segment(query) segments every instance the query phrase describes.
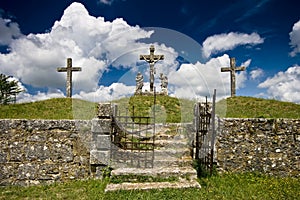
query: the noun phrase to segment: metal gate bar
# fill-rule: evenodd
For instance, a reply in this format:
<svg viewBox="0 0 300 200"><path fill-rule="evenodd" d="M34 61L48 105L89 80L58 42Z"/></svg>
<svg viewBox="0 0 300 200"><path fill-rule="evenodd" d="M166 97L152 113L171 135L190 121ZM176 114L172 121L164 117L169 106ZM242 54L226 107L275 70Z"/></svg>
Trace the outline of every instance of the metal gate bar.
<svg viewBox="0 0 300 200"><path fill-rule="evenodd" d="M153 117L135 116L130 116L127 108L125 115L118 112L118 108L115 104L113 120L113 128L111 132L111 140L113 144L113 148L111 152L111 160L121 165L125 165L126 167L149 168L153 167L154 153L155 124L154 123Z"/></svg>
<svg viewBox="0 0 300 200"><path fill-rule="evenodd" d="M213 99L213 100L212 104L209 104L206 96L206 101L203 103L197 103L195 107L195 113L194 111L195 117L196 135L195 148L195 159L199 161L200 165L210 172L211 175L213 171L214 146L216 134L215 125L215 108L216 94L216 90L214 90Z"/></svg>

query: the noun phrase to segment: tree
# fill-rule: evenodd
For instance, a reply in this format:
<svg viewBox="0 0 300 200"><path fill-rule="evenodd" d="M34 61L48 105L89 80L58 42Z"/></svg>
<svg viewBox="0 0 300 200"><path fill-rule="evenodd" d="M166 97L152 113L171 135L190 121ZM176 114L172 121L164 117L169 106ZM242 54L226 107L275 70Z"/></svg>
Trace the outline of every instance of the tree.
<svg viewBox="0 0 300 200"><path fill-rule="evenodd" d="M17 80L13 80L10 76L7 76L3 74L0 74L0 104L8 104L16 101L16 95L23 91L20 87Z"/></svg>

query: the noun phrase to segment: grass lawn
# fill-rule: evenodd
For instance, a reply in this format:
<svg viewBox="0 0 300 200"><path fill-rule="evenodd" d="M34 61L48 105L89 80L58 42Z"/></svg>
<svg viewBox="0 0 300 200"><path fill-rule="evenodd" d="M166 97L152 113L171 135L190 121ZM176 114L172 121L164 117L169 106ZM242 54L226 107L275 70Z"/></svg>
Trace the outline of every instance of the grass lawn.
<svg viewBox="0 0 300 200"><path fill-rule="evenodd" d="M0 199L110 199L114 200L121 199L128 199L132 200L139 199L155 200L166 199L170 200L173 199L184 199L188 200L195 199L222 199L226 200L231 199L265 199L274 199L295 200L300 198L300 179L292 178L285 178L273 177L252 173L247 173L243 174L229 174L217 175L210 177L199 179L202 187L201 189L169 189L140 191L121 191L104 193L104 189L109 180L100 181L102 180L72 181L65 183L60 183L44 186L16 187L16 186L0 187Z"/></svg>
<svg viewBox="0 0 300 200"><path fill-rule="evenodd" d="M30 103L0 105L0 119L91 119L96 116L96 109L97 103L77 99L63 98L56 98L47 100ZM293 118L295 119L300 118L300 104L270 100L260 98L246 97L234 97L221 100L222 101L217 102L216 111L217 114L222 117L237 118ZM171 122L175 123L184 122L192 122L193 118L193 108L195 102L190 100L158 95L156 99L156 104L155 108L156 112L156 122ZM121 110L129 107L128 114L139 116L152 116L153 107L153 96L134 96L130 98L124 98L114 101L114 102L119 104L119 109ZM132 109L133 105L136 109Z"/></svg>
<svg viewBox="0 0 300 200"><path fill-rule="evenodd" d="M239 97L228 98L222 100L217 103L216 110L223 116L233 118L289 118L300 119L300 104L290 103L292 102L285 102L274 100L258 98L250 97L243 97L239 96Z"/></svg>

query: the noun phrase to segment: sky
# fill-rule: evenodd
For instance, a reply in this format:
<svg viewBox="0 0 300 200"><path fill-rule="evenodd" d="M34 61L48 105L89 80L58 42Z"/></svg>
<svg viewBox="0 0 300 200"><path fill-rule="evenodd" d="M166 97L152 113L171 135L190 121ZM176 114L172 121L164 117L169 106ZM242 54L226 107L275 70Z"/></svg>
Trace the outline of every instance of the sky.
<svg viewBox="0 0 300 200"><path fill-rule="evenodd" d="M237 96L248 96L300 103L300 21L299 2L295 0L212 0L208 1L196 0L154 0L150 1L136 0L84 0L80 1L64 0L1 0L0 5L0 72L18 81L24 90L17 98L17 102L29 102L51 98L66 96L66 73L56 72L57 67L65 67L67 58L72 58L74 67L82 67L82 72L73 72L73 97L98 102L102 102L133 95L135 91L135 77L138 72L142 72L144 79L144 91L149 89L149 63L139 60L139 54L149 54L149 45L155 45L155 54L163 54L165 59L155 64L156 73L154 85L157 92L161 90L159 77L160 73L167 75L169 83L168 90L170 96L201 100L207 95L210 99L215 88L218 100L230 96L230 73L221 71L221 67L229 67L230 57L236 57L236 66L245 66L247 70L237 73Z"/></svg>

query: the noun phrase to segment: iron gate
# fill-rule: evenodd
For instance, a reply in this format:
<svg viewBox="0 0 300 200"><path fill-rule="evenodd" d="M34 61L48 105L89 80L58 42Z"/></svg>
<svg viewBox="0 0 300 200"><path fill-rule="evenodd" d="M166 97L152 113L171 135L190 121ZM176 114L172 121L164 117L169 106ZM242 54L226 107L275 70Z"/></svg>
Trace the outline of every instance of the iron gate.
<svg viewBox="0 0 300 200"><path fill-rule="evenodd" d="M206 101L203 103L198 102L195 106L194 112L195 118L195 127L196 131L195 140L194 157L199 163L203 167L207 170L212 174L213 170L214 160L214 146L216 134L215 121L215 108L216 90L214 90L213 98L213 102L211 103L208 102L206 96Z"/></svg>
<svg viewBox="0 0 300 200"><path fill-rule="evenodd" d="M116 165L120 167L150 168L153 168L154 154L155 125L155 116L134 116L134 107L130 113L128 108L125 109L125 113L118 110L118 106L114 105L113 123L111 133L111 140L114 145L112 145L111 154L111 161Z"/></svg>

